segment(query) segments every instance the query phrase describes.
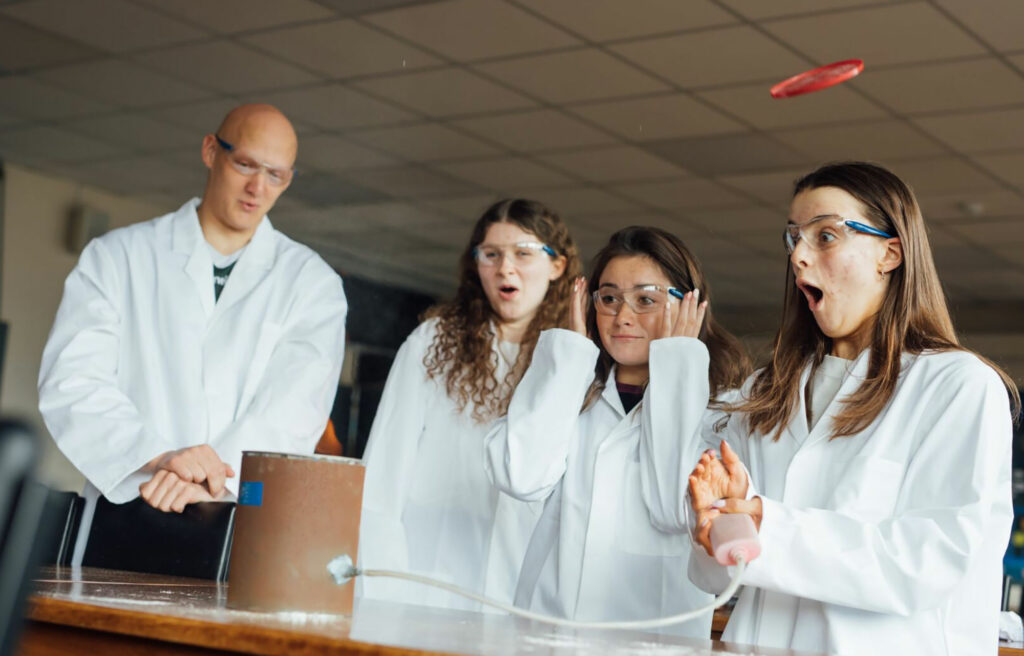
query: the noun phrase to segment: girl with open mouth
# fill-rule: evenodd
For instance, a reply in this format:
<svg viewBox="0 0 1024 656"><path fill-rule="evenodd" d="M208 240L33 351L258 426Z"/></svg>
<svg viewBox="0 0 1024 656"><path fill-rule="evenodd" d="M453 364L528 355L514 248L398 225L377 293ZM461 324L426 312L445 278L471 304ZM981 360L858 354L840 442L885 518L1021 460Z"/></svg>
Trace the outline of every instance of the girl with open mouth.
<svg viewBox="0 0 1024 656"><path fill-rule="evenodd" d="M359 555L363 567L406 571L444 580L504 602L510 602L528 539L540 513L540 504L525 504L500 493L490 484L483 467L484 436L492 420L505 412L512 394L529 362L540 331L568 323L570 284L581 271L576 247L559 215L536 200L510 199L493 204L478 220L459 261L459 285L454 299L428 310L426 320L412 333L400 349L391 368L363 458L366 466ZM479 610L480 605L448 592L404 581L369 579L362 581L364 597L435 606Z"/></svg>
<svg viewBox="0 0 1024 656"><path fill-rule="evenodd" d="M867 163L839 163L820 168L797 181L783 238L789 257L783 317L769 362L738 391L718 398L727 405L707 410L709 391L679 382L679 433L673 441L656 432L644 436L657 457L648 492L665 500L651 515L656 523L681 530L688 527L678 517L679 504L693 503L701 548L694 549L690 577L708 591L723 589L729 573L709 556L709 532L720 513L748 513L759 531L762 554L745 570L742 591L722 639L761 646L844 654L996 654L1003 557L1013 519L1011 492L1011 425L1021 403L1014 383L990 362L959 345L936 272L921 211L911 189L890 171ZM703 343L683 337L657 355L688 371L708 361ZM721 459L706 451L691 474L669 457L690 439L721 448Z"/></svg>

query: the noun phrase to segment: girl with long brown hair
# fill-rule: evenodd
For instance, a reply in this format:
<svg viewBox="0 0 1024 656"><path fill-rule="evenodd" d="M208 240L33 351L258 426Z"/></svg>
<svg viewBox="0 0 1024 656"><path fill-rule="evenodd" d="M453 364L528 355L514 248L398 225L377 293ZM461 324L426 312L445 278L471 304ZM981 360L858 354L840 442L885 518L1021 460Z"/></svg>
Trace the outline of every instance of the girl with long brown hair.
<svg viewBox="0 0 1024 656"><path fill-rule="evenodd" d="M758 528L763 552L744 573L744 588L724 636L736 642L834 653L989 654L996 653L1003 556L1013 517L1010 476L1012 419L1020 405L1014 383L989 361L959 346L935 269L920 208L911 190L897 177L879 166L854 162L824 166L797 181L784 234L789 257L784 313L770 361L718 412L704 415L703 432L706 442L720 441L722 460L706 452L688 479L700 543L708 548L708 533L720 513L748 513ZM727 571L696 548L690 575L707 590L719 589ZM689 468L663 462L660 475L679 489ZM681 529L677 508L668 503L655 513L660 521ZM692 393L679 401L696 412L708 399ZM680 353L677 366L696 366L696 361Z"/></svg>
<svg viewBox="0 0 1024 656"><path fill-rule="evenodd" d="M437 578L509 602L526 544L541 509L513 500L492 488L483 469L484 436L491 421L505 412L512 393L529 363L540 331L568 323L568 285L580 270L576 246L558 215L537 201L508 198L489 207L478 220L459 261L459 283L454 299L428 310L425 320L401 346L389 374L365 452L366 474L359 555L364 566L412 572ZM478 609L479 605L446 592L406 582L368 579L363 584L363 596L446 607Z"/></svg>
<svg viewBox="0 0 1024 656"><path fill-rule="evenodd" d="M512 398L507 416L494 424L487 438L487 467L498 488L524 501L546 500L543 514L530 542L517 587L515 603L522 607L576 620L631 620L680 613L706 604L711 598L686 580L690 543L684 536L664 533L651 524L639 483L653 456L641 443L641 432L648 430L675 432L676 400L665 394L678 378L704 389L727 389L739 385L750 368L738 342L715 322L708 308L710 290L697 261L677 237L657 228L631 227L616 232L595 259L589 284L580 279L574 287L571 330L548 330L541 334L532 363ZM684 335L710 353L713 364L687 370L665 367L659 355L662 344ZM711 612L698 619L672 628L671 632L706 639L710 633ZM701 453L695 446L684 458L691 463Z"/></svg>

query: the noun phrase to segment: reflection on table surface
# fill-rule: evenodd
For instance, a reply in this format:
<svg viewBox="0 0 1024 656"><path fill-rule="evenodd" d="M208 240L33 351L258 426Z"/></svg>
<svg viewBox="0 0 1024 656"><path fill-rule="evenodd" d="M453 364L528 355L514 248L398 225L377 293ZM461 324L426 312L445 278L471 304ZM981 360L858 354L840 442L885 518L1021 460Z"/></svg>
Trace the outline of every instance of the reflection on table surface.
<svg viewBox="0 0 1024 656"><path fill-rule="evenodd" d="M642 632L563 629L499 614L469 612L357 599L353 616L307 613L262 613L226 608L227 585L214 582L90 568L46 568L40 573L28 612L34 631L53 624L211 648L262 654L322 653L326 649L341 649L350 653L406 653L410 649L428 653L542 656L587 653L657 656L663 654L700 656L705 654L790 655L807 652L756 648Z"/></svg>

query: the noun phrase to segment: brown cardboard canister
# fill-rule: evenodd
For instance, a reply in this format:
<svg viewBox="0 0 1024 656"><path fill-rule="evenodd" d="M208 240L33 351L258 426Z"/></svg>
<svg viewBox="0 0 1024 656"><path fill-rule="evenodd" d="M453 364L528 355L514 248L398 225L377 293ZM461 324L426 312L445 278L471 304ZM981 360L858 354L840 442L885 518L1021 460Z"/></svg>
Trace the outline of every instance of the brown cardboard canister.
<svg viewBox="0 0 1024 656"><path fill-rule="evenodd" d="M338 555L347 554L356 562L365 467L359 460L329 456L307 456L262 452L243 452L240 489L229 568L228 607L249 610L352 614L354 579L339 587L328 572L327 564Z"/></svg>

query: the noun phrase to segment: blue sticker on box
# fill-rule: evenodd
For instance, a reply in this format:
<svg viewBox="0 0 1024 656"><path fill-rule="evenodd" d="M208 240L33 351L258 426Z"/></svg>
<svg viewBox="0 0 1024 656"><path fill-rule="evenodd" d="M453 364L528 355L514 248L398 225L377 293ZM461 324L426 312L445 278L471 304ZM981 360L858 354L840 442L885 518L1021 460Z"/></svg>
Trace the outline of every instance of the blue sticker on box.
<svg viewBox="0 0 1024 656"><path fill-rule="evenodd" d="M263 482L245 481L240 484L240 492L238 500L238 505L253 506L261 506L263 495Z"/></svg>

